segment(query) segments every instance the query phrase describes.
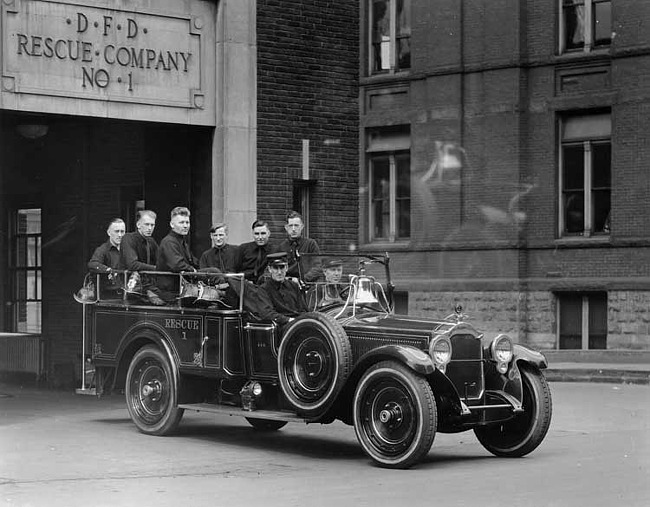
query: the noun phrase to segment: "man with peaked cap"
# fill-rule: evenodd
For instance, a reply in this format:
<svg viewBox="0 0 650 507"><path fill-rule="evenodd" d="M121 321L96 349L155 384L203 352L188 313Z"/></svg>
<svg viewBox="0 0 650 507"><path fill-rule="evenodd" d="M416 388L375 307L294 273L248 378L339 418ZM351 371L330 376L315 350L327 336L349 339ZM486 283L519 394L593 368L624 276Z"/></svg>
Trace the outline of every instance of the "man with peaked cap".
<svg viewBox="0 0 650 507"><path fill-rule="evenodd" d="M274 311L264 317L272 320L281 326L291 322L294 318L302 313L307 312L308 308L302 293L297 284L287 279L288 257L286 252L278 252L267 255L268 268L271 278L266 280L261 286L267 293L273 305Z"/></svg>

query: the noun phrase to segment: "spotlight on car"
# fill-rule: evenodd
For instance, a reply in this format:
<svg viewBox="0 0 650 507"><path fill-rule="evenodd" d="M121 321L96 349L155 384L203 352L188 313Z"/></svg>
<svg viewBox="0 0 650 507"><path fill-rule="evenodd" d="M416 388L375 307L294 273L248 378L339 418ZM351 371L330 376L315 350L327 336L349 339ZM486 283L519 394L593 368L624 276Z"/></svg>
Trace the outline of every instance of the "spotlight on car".
<svg viewBox="0 0 650 507"><path fill-rule="evenodd" d="M492 341L491 348L491 355L497 364L497 370L504 375L507 372L509 364L513 357L513 346L512 341L506 334L500 334Z"/></svg>
<svg viewBox="0 0 650 507"><path fill-rule="evenodd" d="M429 349L431 356L437 369L444 373L447 365L451 359L452 351L451 342L447 336L438 336L432 340Z"/></svg>

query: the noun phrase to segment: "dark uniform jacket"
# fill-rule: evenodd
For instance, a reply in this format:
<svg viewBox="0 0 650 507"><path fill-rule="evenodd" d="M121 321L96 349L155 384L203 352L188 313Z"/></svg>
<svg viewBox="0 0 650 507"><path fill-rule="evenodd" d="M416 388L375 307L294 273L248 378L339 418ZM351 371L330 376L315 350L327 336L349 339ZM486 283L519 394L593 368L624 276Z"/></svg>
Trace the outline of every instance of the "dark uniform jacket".
<svg viewBox="0 0 650 507"><path fill-rule="evenodd" d="M238 256L239 254L237 246L226 244L220 248L213 247L202 253L199 263L200 269L211 268L217 268L223 273L232 273L237 271Z"/></svg>
<svg viewBox="0 0 650 507"><path fill-rule="evenodd" d="M121 247L122 261L125 269L132 271L152 271L156 270L156 266L159 246L155 239L151 237L147 237L136 231L125 234L122 240Z"/></svg>
<svg viewBox="0 0 650 507"><path fill-rule="evenodd" d="M253 241L239 245L239 253L236 271L244 273L246 279L257 283L260 278L265 272L267 264L267 255L278 251L277 247L269 243L260 248L259 246Z"/></svg>
<svg viewBox="0 0 650 507"><path fill-rule="evenodd" d="M267 315L261 316L265 319L272 320L281 325L288 323L290 317L295 317L308 311L307 305L305 301L302 293L296 283L289 280L283 282L279 282L269 279L262 284L261 286L269 296L273 305L274 311Z"/></svg>
<svg viewBox="0 0 650 507"><path fill-rule="evenodd" d="M105 273L109 271L109 269L124 269L123 263L122 263L120 250L111 244L110 240L109 240L96 248L88 264L88 268L93 272L98 273Z"/></svg>
<svg viewBox="0 0 650 507"><path fill-rule="evenodd" d="M305 253L312 254L320 254L320 250L316 241L310 238L305 237L301 237L294 240L288 238L282 241L279 246L280 251L287 252L289 265L287 273L289 277L301 278L303 281L312 282L318 279L322 274L321 266L319 257L315 255L303 256L296 255Z"/></svg>
<svg viewBox="0 0 650 507"><path fill-rule="evenodd" d="M180 235L171 230L162 240L159 247L156 269L160 271L175 272L191 272L196 271L198 264L196 260L191 253L185 236ZM162 290L173 291L178 289L178 278L159 276L157 284Z"/></svg>

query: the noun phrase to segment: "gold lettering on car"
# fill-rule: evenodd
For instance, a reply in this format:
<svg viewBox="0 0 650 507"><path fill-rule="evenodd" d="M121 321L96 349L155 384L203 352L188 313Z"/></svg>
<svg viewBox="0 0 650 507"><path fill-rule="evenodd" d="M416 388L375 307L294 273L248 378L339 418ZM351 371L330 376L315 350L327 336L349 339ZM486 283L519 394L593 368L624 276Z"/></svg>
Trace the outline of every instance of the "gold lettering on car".
<svg viewBox="0 0 650 507"><path fill-rule="evenodd" d="M199 320L180 319L168 318L164 318L164 327L168 329L176 329L184 331L191 330L199 330Z"/></svg>

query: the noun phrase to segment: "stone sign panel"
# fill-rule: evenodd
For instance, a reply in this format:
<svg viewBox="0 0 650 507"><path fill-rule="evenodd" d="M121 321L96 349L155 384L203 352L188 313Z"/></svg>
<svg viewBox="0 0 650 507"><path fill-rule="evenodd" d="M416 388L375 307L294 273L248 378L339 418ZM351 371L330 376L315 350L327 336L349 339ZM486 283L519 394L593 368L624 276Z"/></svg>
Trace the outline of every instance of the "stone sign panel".
<svg viewBox="0 0 650 507"><path fill-rule="evenodd" d="M130 118L139 110L139 116L154 120L204 124L214 123L214 83L214 16L209 3L196 1L196 8L188 8L192 2L147 2L146 6L169 8L176 3L180 7L185 6L186 12L176 12L172 9L154 12L136 9L138 2L133 2L134 10L122 10L104 7L101 2L76 3L36 0L2 0L2 82L3 106L16 109L30 109L42 98L82 99L83 103L72 105L66 100L60 101L60 113L99 115ZM118 6L128 5L119 1Z"/></svg>

